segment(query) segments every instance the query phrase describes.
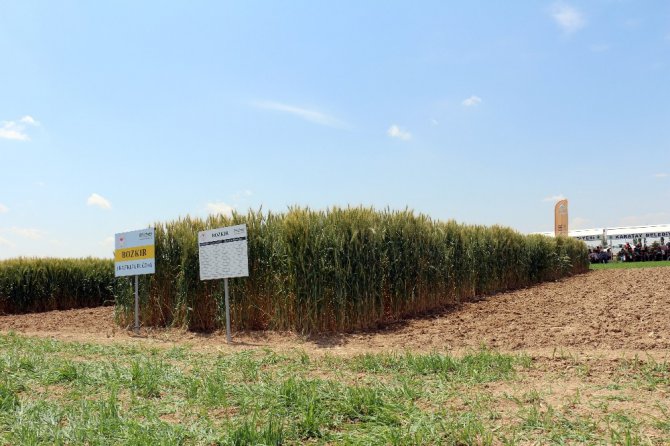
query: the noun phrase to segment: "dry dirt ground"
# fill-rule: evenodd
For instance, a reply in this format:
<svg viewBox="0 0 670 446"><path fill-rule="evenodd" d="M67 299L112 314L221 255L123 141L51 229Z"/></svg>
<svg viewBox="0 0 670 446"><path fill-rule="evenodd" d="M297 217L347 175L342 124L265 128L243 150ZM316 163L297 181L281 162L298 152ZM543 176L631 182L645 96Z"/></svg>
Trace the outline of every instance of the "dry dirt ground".
<svg viewBox="0 0 670 446"><path fill-rule="evenodd" d="M602 356L619 357L624 352L635 354L642 353L664 358L670 351L670 267L622 270L600 270L550 283L487 297L479 301L452 306L430 315L391 325L377 331L304 337L289 333L263 332L234 333L233 345L226 346L225 333L201 334L177 330L155 330L143 328L139 336L114 324L112 307L73 310L34 314L0 316L0 332L14 332L66 340L94 342L140 342L170 346L176 343L191 345L195 348L234 349L248 348L303 349L311 353L350 354L365 352L414 350L419 351L457 351L485 345L503 351L523 351L545 356L564 351L590 353L599 352Z"/></svg>
<svg viewBox="0 0 670 446"><path fill-rule="evenodd" d="M532 361L532 367L519 369L518 379L489 383L460 390L444 401L458 413L489 413L491 430L513 431L520 435L515 444L540 444L555 443L578 444L625 444L615 434L627 435L632 432L630 444L670 444L670 389L667 384L670 357L670 267L618 270L600 270L554 282L488 297L475 302L452 306L430 315L401 322L376 331L304 337L289 333L265 332L234 333L232 346L226 344L225 333L202 334L173 329L142 329L139 336L115 325L113 307L60 311L37 314L0 316L0 333L9 331L61 340L97 343L128 343L161 348L186 345L195 350L214 353L267 348L277 351L303 351L313 357L324 355L352 356L369 352L446 352L457 355L485 345L501 352L518 352ZM364 373L357 378L367 379Z"/></svg>

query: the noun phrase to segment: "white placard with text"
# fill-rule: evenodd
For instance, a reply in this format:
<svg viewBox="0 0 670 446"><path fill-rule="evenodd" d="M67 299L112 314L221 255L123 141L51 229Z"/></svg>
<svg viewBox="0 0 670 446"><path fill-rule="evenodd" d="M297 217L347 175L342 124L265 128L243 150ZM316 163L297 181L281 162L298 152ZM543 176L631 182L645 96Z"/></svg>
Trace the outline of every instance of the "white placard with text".
<svg viewBox="0 0 670 446"><path fill-rule="evenodd" d="M233 226L198 232L200 275L200 280L207 280L238 277L245 277L249 276L248 265L247 236L246 224Z"/></svg>

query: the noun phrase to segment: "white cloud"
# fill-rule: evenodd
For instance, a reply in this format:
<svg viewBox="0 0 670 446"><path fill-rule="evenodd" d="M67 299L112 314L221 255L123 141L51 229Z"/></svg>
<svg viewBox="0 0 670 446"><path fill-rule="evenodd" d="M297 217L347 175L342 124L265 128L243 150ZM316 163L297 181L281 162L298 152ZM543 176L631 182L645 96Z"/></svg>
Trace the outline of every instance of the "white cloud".
<svg viewBox="0 0 670 446"><path fill-rule="evenodd" d="M40 124L39 122L35 120L32 116L27 115L23 117L18 121L21 123L33 126L39 126Z"/></svg>
<svg viewBox="0 0 670 446"><path fill-rule="evenodd" d="M665 178L669 176L668 173L657 173L653 175L655 176L653 177L658 178Z"/></svg>
<svg viewBox="0 0 670 446"><path fill-rule="evenodd" d="M571 34L586 26L587 22L585 17L580 11L573 7L564 3L560 2L553 5L551 14L554 20L566 34Z"/></svg>
<svg viewBox="0 0 670 446"><path fill-rule="evenodd" d="M226 216L231 216L234 210L234 207L223 202L214 202L206 204L207 213L216 215L218 214L222 214Z"/></svg>
<svg viewBox="0 0 670 446"><path fill-rule="evenodd" d="M565 199L566 197L562 194L557 194L559 195L549 196L542 199L542 202L557 202Z"/></svg>
<svg viewBox="0 0 670 446"><path fill-rule="evenodd" d="M400 139L404 141L407 141L411 139L411 133L408 132L401 129L396 125L393 125L388 129L387 134L391 137Z"/></svg>
<svg viewBox="0 0 670 446"><path fill-rule="evenodd" d="M113 236L109 236L100 242L100 245L106 247L110 248L114 247L114 238Z"/></svg>
<svg viewBox="0 0 670 446"><path fill-rule="evenodd" d="M87 206L97 206L103 209L107 209L108 210L112 208L111 203L107 199L96 193L92 193L87 200Z"/></svg>
<svg viewBox="0 0 670 446"><path fill-rule="evenodd" d="M33 117L27 115L16 121L2 121L0 124L0 139L4 139L20 141L29 141L30 137L27 133L27 128L32 126L33 127L40 125Z"/></svg>
<svg viewBox="0 0 670 446"><path fill-rule="evenodd" d="M0 246L5 246L10 248L14 248L15 246L13 243L6 239L2 237L0 237Z"/></svg>
<svg viewBox="0 0 670 446"><path fill-rule="evenodd" d="M482 101L483 100L479 97L474 95L462 101L462 105L469 107L475 106L479 105Z"/></svg>
<svg viewBox="0 0 670 446"><path fill-rule="evenodd" d="M26 238L33 240L38 240L44 237L45 232L41 230L30 228L13 227L8 230L12 233L21 237Z"/></svg>
<svg viewBox="0 0 670 446"><path fill-rule="evenodd" d="M9 210L9 208L3 204L1 202L0 205L0 213L7 213Z"/></svg>
<svg viewBox="0 0 670 446"><path fill-rule="evenodd" d="M4 121L0 126L0 138L5 139L21 141L27 141L31 138L21 129L17 126L15 122L9 121Z"/></svg>
<svg viewBox="0 0 670 446"><path fill-rule="evenodd" d="M575 217L571 219L569 226L570 229L584 229L589 228L592 224L591 220L585 218L579 217Z"/></svg>
<svg viewBox="0 0 670 446"><path fill-rule="evenodd" d="M258 102L252 103L253 106L260 109L276 111L293 115L313 123L335 128L347 128L347 123L319 111L271 101L262 101Z"/></svg>

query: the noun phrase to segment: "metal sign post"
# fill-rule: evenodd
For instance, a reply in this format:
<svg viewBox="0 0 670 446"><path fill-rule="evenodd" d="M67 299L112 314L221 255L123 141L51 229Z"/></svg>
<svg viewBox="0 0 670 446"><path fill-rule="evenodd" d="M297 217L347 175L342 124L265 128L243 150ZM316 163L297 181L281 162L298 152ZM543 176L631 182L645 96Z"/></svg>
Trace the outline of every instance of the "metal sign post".
<svg viewBox="0 0 670 446"><path fill-rule="evenodd" d="M139 335L139 290L138 292L139 284L139 276L135 274L135 291L134 296L135 300L134 315L135 320L134 321L134 332Z"/></svg>
<svg viewBox="0 0 670 446"><path fill-rule="evenodd" d="M229 292L228 278L243 277L248 277L247 229L245 224L198 232L200 277L201 280L224 279L224 291L226 318L226 338L228 343L232 343L231 334Z"/></svg>
<svg viewBox="0 0 670 446"><path fill-rule="evenodd" d="M226 322L226 335L227 343L231 343L231 337L230 318L229 299L229 295L228 278L224 278L224 288L225 300Z"/></svg>
<svg viewBox="0 0 670 446"><path fill-rule="evenodd" d="M115 249L114 253L115 261L115 277L119 277L134 276L134 330L135 334L139 334L140 325L139 322L139 275L150 274L155 274L155 232L154 228L147 228L147 229L115 234Z"/></svg>

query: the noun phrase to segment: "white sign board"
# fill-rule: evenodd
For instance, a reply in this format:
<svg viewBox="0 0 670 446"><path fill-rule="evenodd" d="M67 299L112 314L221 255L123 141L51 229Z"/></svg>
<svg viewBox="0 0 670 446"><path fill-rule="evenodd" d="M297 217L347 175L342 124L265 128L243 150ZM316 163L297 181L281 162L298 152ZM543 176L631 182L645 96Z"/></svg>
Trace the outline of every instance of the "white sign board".
<svg viewBox="0 0 670 446"><path fill-rule="evenodd" d="M239 277L245 277L249 276L248 267L247 238L247 231L246 224L198 232L200 275L201 280L206 280Z"/></svg>
<svg viewBox="0 0 670 446"><path fill-rule="evenodd" d="M122 233L115 234L115 277L149 274L155 274L155 231L153 227L145 229Z"/></svg>

